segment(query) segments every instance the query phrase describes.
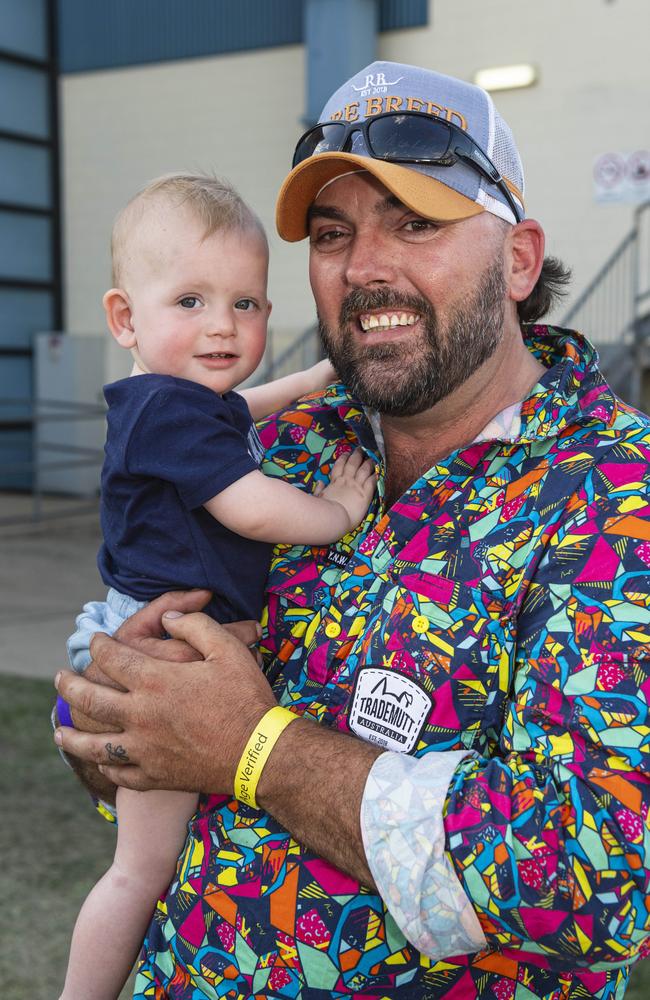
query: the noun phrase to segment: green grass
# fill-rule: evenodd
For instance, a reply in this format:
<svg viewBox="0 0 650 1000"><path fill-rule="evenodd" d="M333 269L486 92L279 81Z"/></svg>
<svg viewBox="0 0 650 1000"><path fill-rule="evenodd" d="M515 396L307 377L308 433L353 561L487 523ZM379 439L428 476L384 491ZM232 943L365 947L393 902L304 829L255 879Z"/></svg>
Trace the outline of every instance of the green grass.
<svg viewBox="0 0 650 1000"><path fill-rule="evenodd" d="M2 1000L55 1000L63 984L70 937L77 912L90 887L111 862L115 836L113 827L98 816L85 792L61 760L52 740L49 714L53 698L53 686L47 681L0 676L0 795L2 818L0 825L0 857L4 858L0 878L0 976Z"/></svg>
<svg viewBox="0 0 650 1000"><path fill-rule="evenodd" d="M2 1000L55 1000L63 982L70 935L79 908L88 890L111 861L115 830L96 814L85 793L60 759L52 741L49 716L54 690L49 682L0 675L0 800L3 806L0 828L0 855L4 860L0 877L0 977ZM635 967L625 1000L648 1000L650 996L650 961ZM123 997L131 994L126 988Z"/></svg>

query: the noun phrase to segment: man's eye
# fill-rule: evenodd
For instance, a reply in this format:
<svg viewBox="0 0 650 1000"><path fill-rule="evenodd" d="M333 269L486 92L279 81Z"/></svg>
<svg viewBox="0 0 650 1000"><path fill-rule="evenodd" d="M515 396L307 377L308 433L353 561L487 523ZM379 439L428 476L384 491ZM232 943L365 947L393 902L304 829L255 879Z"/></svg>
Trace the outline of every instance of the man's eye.
<svg viewBox="0 0 650 1000"><path fill-rule="evenodd" d="M179 302L180 306L185 309L193 309L200 304L200 300L195 296L184 296Z"/></svg>
<svg viewBox="0 0 650 1000"><path fill-rule="evenodd" d="M250 311L256 308L256 303L252 299L246 298L242 298L235 303L235 309L242 311Z"/></svg>
<svg viewBox="0 0 650 1000"><path fill-rule="evenodd" d="M310 237L310 244L324 251L336 248L337 244L347 235L345 231L337 229L332 229L321 232L315 232Z"/></svg>
<svg viewBox="0 0 650 1000"><path fill-rule="evenodd" d="M407 221L404 225L404 229L408 232L413 232L415 233L431 231L437 228L436 223L431 220L422 218L415 218Z"/></svg>

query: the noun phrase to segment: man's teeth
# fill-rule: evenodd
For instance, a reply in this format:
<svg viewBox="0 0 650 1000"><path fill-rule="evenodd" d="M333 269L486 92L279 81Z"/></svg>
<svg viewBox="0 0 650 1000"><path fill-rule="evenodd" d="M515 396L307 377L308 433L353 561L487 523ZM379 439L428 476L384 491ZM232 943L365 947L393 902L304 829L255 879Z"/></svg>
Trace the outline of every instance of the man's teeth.
<svg viewBox="0 0 650 1000"><path fill-rule="evenodd" d="M365 331L373 329L389 329L393 327L402 326L413 325L420 319L419 315L410 313L391 313L376 315L377 314L359 315L359 321L362 329Z"/></svg>
<svg viewBox="0 0 650 1000"><path fill-rule="evenodd" d="M213 358L229 358L234 356L230 353L222 352L219 353L216 352L204 355L204 357Z"/></svg>

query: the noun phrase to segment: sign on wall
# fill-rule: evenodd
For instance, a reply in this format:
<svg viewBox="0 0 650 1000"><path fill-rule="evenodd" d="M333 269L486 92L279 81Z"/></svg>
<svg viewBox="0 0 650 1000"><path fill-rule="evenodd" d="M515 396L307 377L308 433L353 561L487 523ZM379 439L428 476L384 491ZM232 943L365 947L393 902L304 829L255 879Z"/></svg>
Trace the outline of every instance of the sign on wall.
<svg viewBox="0 0 650 1000"><path fill-rule="evenodd" d="M594 197L597 202L628 202L639 203L650 199L650 150L638 150L632 153L614 152L603 153L595 160L593 169Z"/></svg>

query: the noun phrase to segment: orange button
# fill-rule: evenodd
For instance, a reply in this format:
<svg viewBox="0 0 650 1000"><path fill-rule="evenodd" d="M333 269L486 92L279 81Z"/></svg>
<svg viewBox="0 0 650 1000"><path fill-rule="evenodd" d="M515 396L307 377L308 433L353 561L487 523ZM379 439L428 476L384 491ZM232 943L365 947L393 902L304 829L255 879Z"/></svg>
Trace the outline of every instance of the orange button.
<svg viewBox="0 0 650 1000"><path fill-rule="evenodd" d="M325 633L328 638L333 639L337 638L341 632L341 626L337 622L331 621L326 625L325 629Z"/></svg>
<svg viewBox="0 0 650 1000"><path fill-rule="evenodd" d="M414 618L412 627L415 632L419 634L425 633L429 628L429 622L428 618L422 615L418 615Z"/></svg>

